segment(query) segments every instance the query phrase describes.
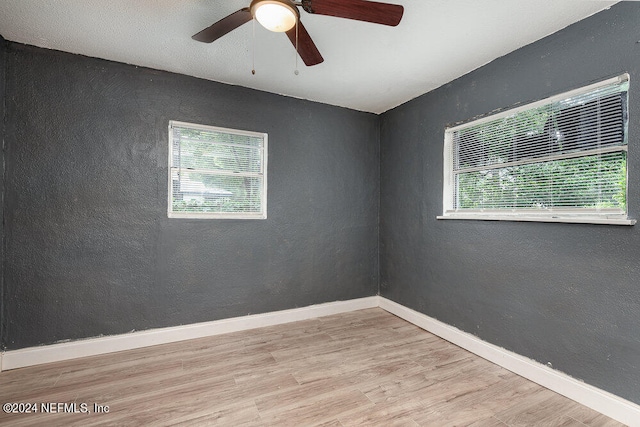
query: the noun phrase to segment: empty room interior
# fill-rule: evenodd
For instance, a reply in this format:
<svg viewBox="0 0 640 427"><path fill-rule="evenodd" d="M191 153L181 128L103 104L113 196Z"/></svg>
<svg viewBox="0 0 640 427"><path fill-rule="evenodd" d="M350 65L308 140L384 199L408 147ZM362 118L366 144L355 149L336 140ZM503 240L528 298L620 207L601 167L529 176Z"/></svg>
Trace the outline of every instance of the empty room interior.
<svg viewBox="0 0 640 427"><path fill-rule="evenodd" d="M4 0L0 3L0 132L2 143L2 224L0 310L0 425L309 425L640 426L640 239L635 221L640 215L640 8L640 2L592 0L387 0L316 0L60 1ZM285 12L277 26L261 14L270 7Z"/></svg>

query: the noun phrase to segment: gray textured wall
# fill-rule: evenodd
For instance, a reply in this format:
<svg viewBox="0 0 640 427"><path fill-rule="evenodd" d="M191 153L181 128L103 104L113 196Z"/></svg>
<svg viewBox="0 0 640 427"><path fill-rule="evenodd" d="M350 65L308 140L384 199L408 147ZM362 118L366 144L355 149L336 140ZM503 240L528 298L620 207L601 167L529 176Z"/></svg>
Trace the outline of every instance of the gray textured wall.
<svg viewBox="0 0 640 427"><path fill-rule="evenodd" d="M629 205L630 217L640 218L640 127L636 113L640 113L640 2L625 2L499 59L428 94L381 115L381 214L380 233L381 269L380 286L382 295L475 335L487 341L536 360L640 404L640 227L476 221L435 220L442 211L442 155L445 125L520 102L542 98L624 72L630 72Z"/></svg>
<svg viewBox="0 0 640 427"><path fill-rule="evenodd" d="M6 188L5 195L6 245L4 283L5 298L3 347L12 349L73 339L205 321L375 295L378 287L379 123L375 115L137 67L10 43L7 50L6 103ZM167 126L170 119L269 133L268 195L268 220L184 220L167 218Z"/></svg>
<svg viewBox="0 0 640 427"><path fill-rule="evenodd" d="M4 327L4 308L5 304L4 291L4 224L3 217L4 205L3 201L4 193L4 150L0 150L0 349L2 349L5 328ZM4 38L0 35L0 144L4 144L4 124L5 84L5 56L6 42Z"/></svg>

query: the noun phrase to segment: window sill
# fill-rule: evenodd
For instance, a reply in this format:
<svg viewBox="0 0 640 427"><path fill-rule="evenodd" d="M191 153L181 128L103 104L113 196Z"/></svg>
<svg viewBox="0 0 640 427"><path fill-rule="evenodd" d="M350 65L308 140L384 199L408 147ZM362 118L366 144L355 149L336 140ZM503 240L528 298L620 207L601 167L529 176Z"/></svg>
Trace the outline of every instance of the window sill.
<svg viewBox="0 0 640 427"><path fill-rule="evenodd" d="M266 214L256 213L258 214L246 214L248 213L240 214L218 213L184 213L168 212L168 218L177 219L244 219L252 219L263 220L267 218Z"/></svg>
<svg viewBox="0 0 640 427"><path fill-rule="evenodd" d="M636 219L614 218L575 217L549 217L527 216L507 216L487 215L453 214L437 216L436 219L441 220L473 220L496 221L536 222L565 223L601 224L610 225L635 225Z"/></svg>

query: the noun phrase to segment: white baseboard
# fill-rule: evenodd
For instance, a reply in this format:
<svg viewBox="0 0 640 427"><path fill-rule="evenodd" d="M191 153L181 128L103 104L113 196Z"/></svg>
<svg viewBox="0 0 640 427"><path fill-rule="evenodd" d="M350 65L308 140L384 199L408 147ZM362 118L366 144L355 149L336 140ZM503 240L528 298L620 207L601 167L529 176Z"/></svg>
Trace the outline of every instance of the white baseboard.
<svg viewBox="0 0 640 427"><path fill-rule="evenodd" d="M299 308L186 325L140 331L126 334L93 338L9 351L0 356L0 371L108 353L216 335L287 323L379 306L377 296L364 298L320 304Z"/></svg>
<svg viewBox="0 0 640 427"><path fill-rule="evenodd" d="M640 406L631 402L587 384L537 362L484 341L475 336L380 296L340 301L293 309L180 326L148 330L119 335L101 337L8 351L0 355L0 371L144 347L264 327L370 308L379 307L413 324L500 366L625 424L634 427L640 427Z"/></svg>
<svg viewBox="0 0 640 427"><path fill-rule="evenodd" d="M635 427L640 426L640 406L634 403L575 379L561 372L552 369L540 363L484 341L473 335L387 299L379 296L379 307L417 326L506 369L530 380L629 426Z"/></svg>

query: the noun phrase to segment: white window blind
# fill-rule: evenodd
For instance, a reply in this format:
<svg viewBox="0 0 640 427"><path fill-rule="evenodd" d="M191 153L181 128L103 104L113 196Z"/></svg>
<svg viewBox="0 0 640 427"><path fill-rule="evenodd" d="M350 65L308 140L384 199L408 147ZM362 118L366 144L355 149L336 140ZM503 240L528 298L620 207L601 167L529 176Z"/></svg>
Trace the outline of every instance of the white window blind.
<svg viewBox="0 0 640 427"><path fill-rule="evenodd" d="M625 75L497 114L445 130L443 214L440 218L532 220L544 221L634 223L627 218L627 113L629 78Z"/></svg>
<svg viewBox="0 0 640 427"><path fill-rule="evenodd" d="M267 135L263 133L250 132L172 121L169 125L170 144L169 153L169 202L168 217L201 218L266 218L266 189Z"/></svg>

